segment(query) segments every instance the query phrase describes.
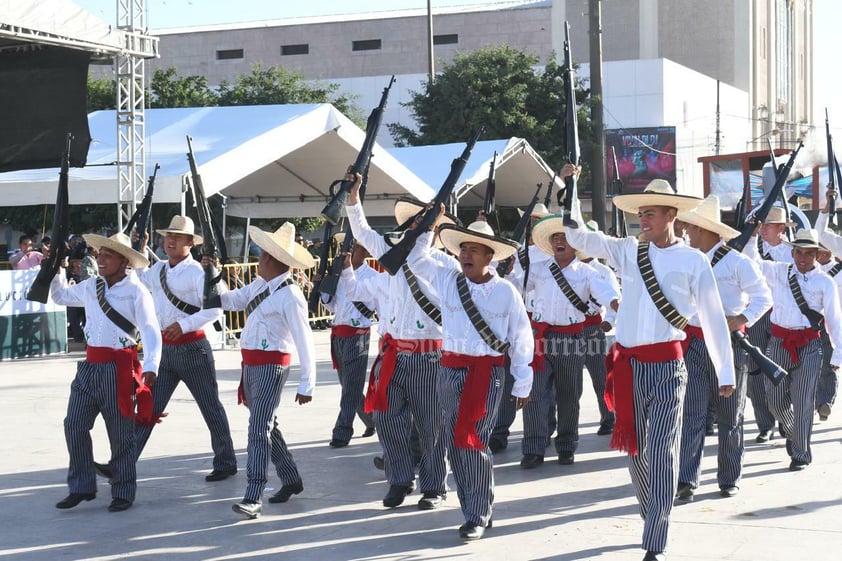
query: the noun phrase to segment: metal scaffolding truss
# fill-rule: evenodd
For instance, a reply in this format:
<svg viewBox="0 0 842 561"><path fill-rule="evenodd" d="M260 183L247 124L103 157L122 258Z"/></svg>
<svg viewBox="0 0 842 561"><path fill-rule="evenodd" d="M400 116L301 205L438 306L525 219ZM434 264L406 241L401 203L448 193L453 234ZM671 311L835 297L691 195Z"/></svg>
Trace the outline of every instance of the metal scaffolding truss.
<svg viewBox="0 0 842 561"><path fill-rule="evenodd" d="M118 29L124 33L126 48L116 55L115 60L117 89L118 187L118 229L123 230L123 221L129 218L143 197L146 185L145 162L145 59L157 57L158 38L146 35L145 14L145 0L117 0Z"/></svg>

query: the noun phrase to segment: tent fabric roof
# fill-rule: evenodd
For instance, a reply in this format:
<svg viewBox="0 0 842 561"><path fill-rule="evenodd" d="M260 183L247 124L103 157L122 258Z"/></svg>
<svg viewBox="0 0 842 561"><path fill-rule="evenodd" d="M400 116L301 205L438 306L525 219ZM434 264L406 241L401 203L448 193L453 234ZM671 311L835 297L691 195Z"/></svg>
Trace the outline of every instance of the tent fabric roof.
<svg viewBox="0 0 842 561"><path fill-rule="evenodd" d="M228 197L228 213L233 216L270 217L317 216L328 198L327 188L333 180L341 177L349 163L353 162L366 134L361 129L330 104L286 105L157 109L146 110L146 168L150 171L156 162L161 166L156 182L153 203L180 202L188 173L186 135L191 135L196 160L207 197L219 192ZM70 204L102 204L117 202L117 166L113 165L117 152L116 116L114 111L100 111L89 114L92 142L86 167L70 169ZM408 195L427 200L433 197L434 191L377 144L373 152L366 206L368 214L390 216L395 198ZM0 187L4 194L4 205L11 206L54 203L59 169L0 173Z"/></svg>
<svg viewBox="0 0 842 561"><path fill-rule="evenodd" d="M513 137L507 140L490 140L477 142L466 166L457 183L454 193L461 206L476 208L482 206L491 162L496 151L498 155L495 165L496 205L502 207L526 206L534 195L537 182L546 185L552 177L553 171L525 139ZM438 190L448 174L452 160L460 156L465 146L463 142L450 144L395 148L390 151L394 156L431 186ZM554 192L563 183L557 180Z"/></svg>

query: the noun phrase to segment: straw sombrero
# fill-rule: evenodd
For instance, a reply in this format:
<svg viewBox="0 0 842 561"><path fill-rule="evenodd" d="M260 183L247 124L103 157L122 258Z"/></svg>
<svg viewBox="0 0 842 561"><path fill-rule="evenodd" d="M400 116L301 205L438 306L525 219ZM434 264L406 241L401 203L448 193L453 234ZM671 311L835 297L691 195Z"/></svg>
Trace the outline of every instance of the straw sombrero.
<svg viewBox="0 0 842 561"><path fill-rule="evenodd" d="M499 261L506 259L516 253L519 247L517 242L496 236L488 223L484 221L475 221L466 228L449 223L442 224L438 231L440 240L445 248L455 256L459 253L461 245L466 242L474 242L491 248L494 254L494 260Z"/></svg>
<svg viewBox="0 0 842 561"><path fill-rule="evenodd" d="M202 236L195 234L195 230L194 223L190 217L177 215L172 218L168 228L156 230L156 233L165 236L170 233L175 234L183 234L192 236L193 238L194 245L202 244L203 240Z"/></svg>
<svg viewBox="0 0 842 561"><path fill-rule="evenodd" d="M678 212L677 219L689 224L691 224L719 235L722 239L727 241L740 235L740 232L721 222L721 216L719 198L715 195L709 195L693 210Z"/></svg>
<svg viewBox="0 0 842 561"><path fill-rule="evenodd" d="M787 221L785 212L783 208L778 206L774 206L770 209L766 218L763 222L763 224L785 224L788 226L792 226L795 224L791 221Z"/></svg>
<svg viewBox="0 0 842 561"><path fill-rule="evenodd" d="M425 208L427 204L413 199L405 198L399 198L395 204L394 211L396 220L399 226L403 224ZM446 212L434 223L434 228L441 224L449 223L456 224L458 220L451 214Z"/></svg>
<svg viewBox="0 0 842 561"><path fill-rule="evenodd" d="M308 250L295 241L295 227L292 223L286 222L274 232L266 232L254 226L249 227L248 232L253 243L279 261L294 269L308 269L315 266L315 260Z"/></svg>
<svg viewBox="0 0 842 561"><path fill-rule="evenodd" d="M555 254L551 241L551 237L557 233L563 233L565 230L563 217L559 215L551 215L540 220L533 226L532 233L532 239L535 246L544 253L551 256Z"/></svg>
<svg viewBox="0 0 842 561"><path fill-rule="evenodd" d="M333 238L338 247L340 245L344 242L345 236L345 232L340 232L333 235Z"/></svg>
<svg viewBox="0 0 842 561"><path fill-rule="evenodd" d="M93 234L83 234L83 238L86 244L99 252L102 248L111 250L127 258L132 268L144 268L149 266L149 262L146 257L132 248L130 238L125 234L120 232L109 237Z"/></svg>
<svg viewBox="0 0 842 561"><path fill-rule="evenodd" d="M814 229L798 229L795 234L794 239L790 241L783 240L782 243L794 248L813 249L818 249L822 248L818 240L818 232Z"/></svg>
<svg viewBox="0 0 842 561"><path fill-rule="evenodd" d="M532 217L538 218L542 218L552 215L547 208L543 203L537 203L533 209L530 215ZM524 213L523 209L518 208L517 210L520 217L522 217Z"/></svg>
<svg viewBox="0 0 842 561"><path fill-rule="evenodd" d="M640 207L649 206L663 206L675 208L679 211L691 210L703 200L693 196L676 194L668 182L661 179L655 179L648 184L642 193L618 195L613 198L613 203L616 207L625 212L636 213Z"/></svg>

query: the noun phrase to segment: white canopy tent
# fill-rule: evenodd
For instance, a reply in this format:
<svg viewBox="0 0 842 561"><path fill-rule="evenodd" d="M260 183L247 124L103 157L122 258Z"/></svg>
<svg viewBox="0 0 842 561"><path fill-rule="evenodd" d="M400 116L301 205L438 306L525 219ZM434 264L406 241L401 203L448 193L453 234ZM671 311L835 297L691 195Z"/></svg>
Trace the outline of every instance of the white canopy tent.
<svg viewBox="0 0 842 561"><path fill-rule="evenodd" d="M207 197L219 192L228 198L227 211L229 215L254 218L317 216L329 198L328 187L333 180L341 177L348 165L354 161L366 135L361 129L330 104L151 109L146 111L146 166L150 171L157 162L161 167L155 184L154 203L176 203L182 201L189 176L186 136L191 135L196 160ZM114 111L98 111L88 115L92 141L86 168L70 168L70 204L107 204L117 202L117 168L112 163L116 160L117 140ZM423 181L377 144L373 154L366 199L366 211L372 216L391 216L395 198L408 195L428 201L435 192ZM13 206L54 203L59 169L41 169L0 174L0 188L5 206Z"/></svg>

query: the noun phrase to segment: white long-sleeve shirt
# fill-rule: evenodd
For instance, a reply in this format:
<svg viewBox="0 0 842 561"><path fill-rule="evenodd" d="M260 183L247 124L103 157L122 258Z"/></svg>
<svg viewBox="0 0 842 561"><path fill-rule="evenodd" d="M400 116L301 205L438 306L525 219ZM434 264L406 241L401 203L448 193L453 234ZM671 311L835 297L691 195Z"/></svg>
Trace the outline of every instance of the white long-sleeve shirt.
<svg viewBox="0 0 842 561"><path fill-rule="evenodd" d="M329 302L322 301L328 311L334 314L333 325L346 325L358 328L369 328L373 321L360 312L354 304L354 300L348 298L346 287L349 281L340 277L336 292ZM362 281L380 274L365 263L355 270L355 277ZM358 300L369 309L377 311L378 306L372 297L366 300Z"/></svg>
<svg viewBox="0 0 842 561"><path fill-rule="evenodd" d="M586 263L597 271L601 279L607 283L615 290L618 295L621 295L621 289L615 272L609 267L595 259L592 259ZM616 319L616 313L609 302L603 304L595 303L590 299L588 302L590 308L589 315L602 314L603 320L613 326Z"/></svg>
<svg viewBox="0 0 842 561"><path fill-rule="evenodd" d="M842 365L842 338L840 301L836 283L817 266L806 273L799 273L793 264L760 260L759 264L771 290L774 303L771 314L771 323L787 329L798 330L810 327L809 321L801 312L796 302L789 284L789 274L794 275L809 308L824 315L824 324L833 347L830 363L835 366Z"/></svg>
<svg viewBox="0 0 842 561"><path fill-rule="evenodd" d="M205 275L201 265L189 255L175 266L171 267L167 261L160 261L148 268L136 269L139 278L151 293L160 325L165 328L177 322L184 333L196 331L222 317L222 312L221 308L207 309L202 309ZM171 293L186 303L199 307L199 311L193 314L188 314L175 307L166 296L163 290L160 279L160 272L162 268L166 270L167 285Z"/></svg>
<svg viewBox="0 0 842 561"><path fill-rule="evenodd" d="M473 301L481 315L497 338L510 344L508 354L511 364L510 370L514 380L512 395L516 397L527 397L532 389L532 369L529 365L533 358L534 350L534 341L530 323L521 296L512 284L500 278L492 270L492 279L485 283L477 284L465 278ZM418 252L411 255L410 265L418 274L430 279L436 290L433 302L442 308L443 335L442 350L472 356L501 356L499 352L494 351L487 345L469 319L459 296L455 278L462 271L457 261L442 262L434 259L428 254Z"/></svg>
<svg viewBox="0 0 842 561"><path fill-rule="evenodd" d="M157 373L162 351L161 328L156 316L152 297L133 271L128 271L125 277L114 285L105 287L105 298L111 306L138 329L143 346L142 371ZM87 320L84 330L86 341L89 346L116 349L128 348L139 344L135 338L118 327L105 315L98 302L96 291L97 278L92 278L70 286L62 270L51 281L50 292L52 299L59 305L75 307L84 307Z"/></svg>
<svg viewBox="0 0 842 561"><path fill-rule="evenodd" d="M769 255L772 261L778 262L793 263L792 252L792 248L786 244L782 242L774 246L770 245L761 239L760 242L762 245L764 255ZM744 253L752 259L762 258L758 249L758 239L756 234L752 236L744 249Z"/></svg>
<svg viewBox="0 0 842 561"><path fill-rule="evenodd" d="M772 295L764 277L757 264L748 257L737 251L729 251L713 268L714 275L725 315L730 316L744 315L748 321L747 326L751 326L763 315L767 312L772 305ZM714 254L724 243L720 241L705 254L709 261L713 260ZM690 324L699 327L698 315L694 315L690 320Z"/></svg>
<svg viewBox="0 0 842 561"><path fill-rule="evenodd" d="M529 280L516 253L514 263L511 273L505 278L513 283L522 295L528 312L533 312L534 300L532 293L526 291L524 279ZM529 258L529 268L530 272L535 267L553 258L542 251L536 245L529 245L527 250Z"/></svg>
<svg viewBox="0 0 842 561"><path fill-rule="evenodd" d="M661 249L654 244L649 244L649 255L656 279L664 295L682 316L688 317L697 312L711 359L717 370L720 385L735 385L733 355L727 323L719 297L713 272L709 262L703 254L681 242ZM618 309L615 329L617 342L626 347L632 347L685 339L686 334L669 324L656 307L647 291L637 263L638 240L631 237L621 239L609 237L600 232L588 232L582 225L582 219L578 216L579 228L566 228L567 239L571 245L596 258L604 258L619 272L623 295Z"/></svg>
<svg viewBox="0 0 842 561"><path fill-rule="evenodd" d="M386 299L382 299L382 314L379 320L379 327L397 339L442 339L441 327L432 320L420 307L414 299L403 272L399 271L395 276L387 275ZM360 204L345 206L354 237L374 256L378 258L388 251L389 247L381 235L371 229L367 222ZM351 289L348 293L351 299L363 301L370 300L375 296L369 292L373 287L366 287L369 281L359 281L353 273L346 273L346 268L342 275L349 279ZM432 233L421 234L407 261L412 263L412 253L423 252L444 263L454 259L430 247ZM434 288L426 278L416 275L420 289L431 301L435 301Z"/></svg>
<svg viewBox="0 0 842 561"><path fill-rule="evenodd" d="M531 292L534 303L532 319L537 322L542 322L560 326L570 325L583 322L586 315L577 309L564 294L555 279L550 268L555 261L551 259L531 267L530 275L527 281L527 292ZM575 257L572 262L561 270L564 277L581 300L588 304L592 296L603 306L620 297L618 293L610 283L605 281L597 270Z"/></svg>
<svg viewBox="0 0 842 561"><path fill-rule="evenodd" d="M244 349L268 351L278 351L291 354L295 349L299 358L301 374L297 393L306 396L312 396L316 381L316 367L313 335L309 325L307 303L300 288L294 283L278 290L278 286L290 276L288 272L274 278L268 282L259 276L245 287L221 293L222 306L224 310L244 310L250 301L268 287L271 294L248 316L240 338L240 346Z"/></svg>

